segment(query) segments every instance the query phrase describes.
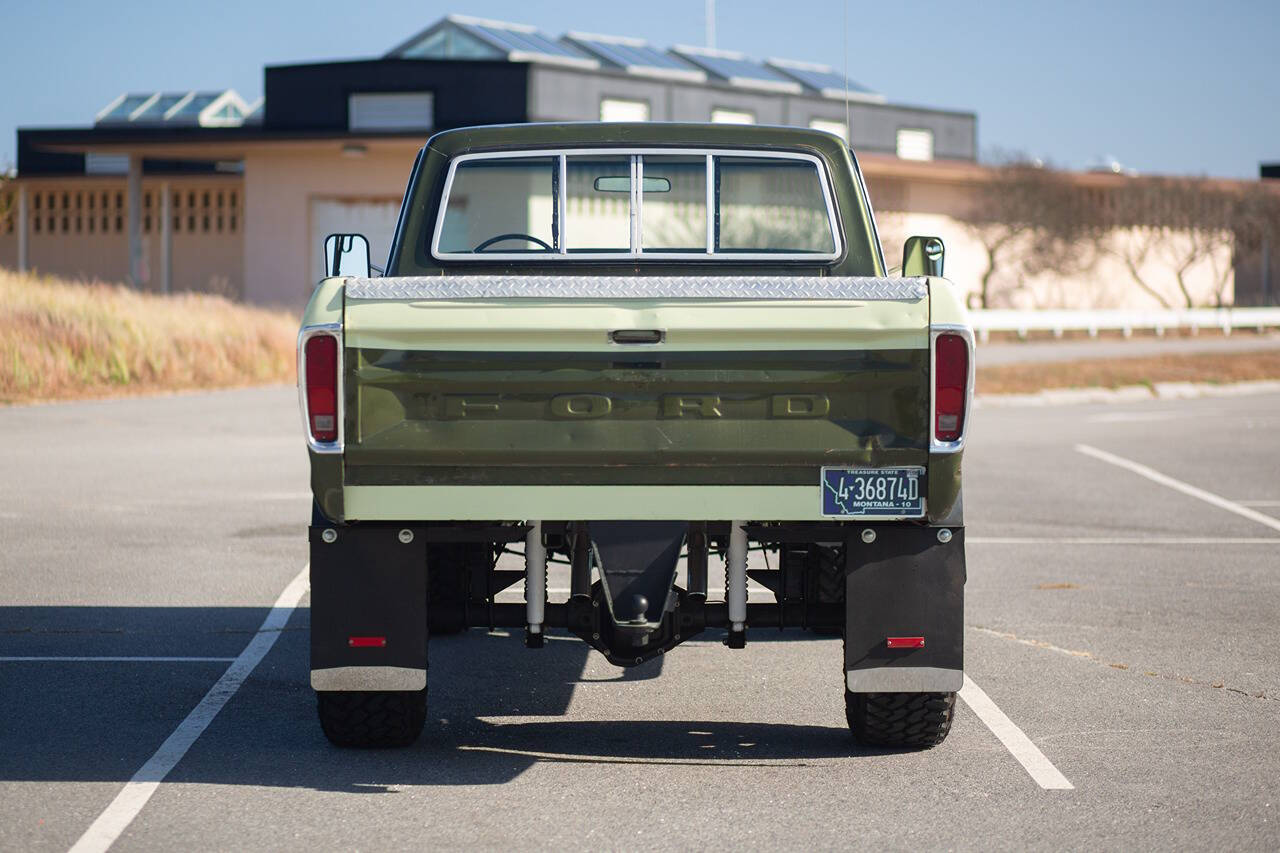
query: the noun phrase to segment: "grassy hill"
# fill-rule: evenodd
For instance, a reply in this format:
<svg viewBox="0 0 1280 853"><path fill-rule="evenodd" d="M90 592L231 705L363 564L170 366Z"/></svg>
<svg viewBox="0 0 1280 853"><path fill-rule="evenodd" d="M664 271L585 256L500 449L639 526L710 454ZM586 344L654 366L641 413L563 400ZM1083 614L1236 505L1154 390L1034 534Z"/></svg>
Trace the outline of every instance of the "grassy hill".
<svg viewBox="0 0 1280 853"><path fill-rule="evenodd" d="M179 390L220 388L294 381L297 318L289 313L243 306L220 297L197 294L165 296L137 292L121 285L79 282L0 269L0 403L129 395Z"/></svg>

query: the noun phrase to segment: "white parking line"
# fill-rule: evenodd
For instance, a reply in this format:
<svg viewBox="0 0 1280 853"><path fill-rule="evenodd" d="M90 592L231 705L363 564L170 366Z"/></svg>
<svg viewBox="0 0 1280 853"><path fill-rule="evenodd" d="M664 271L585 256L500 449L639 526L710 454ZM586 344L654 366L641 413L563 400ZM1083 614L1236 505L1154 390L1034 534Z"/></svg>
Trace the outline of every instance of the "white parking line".
<svg viewBox="0 0 1280 853"><path fill-rule="evenodd" d="M161 656L0 656L0 662L158 662L229 662L237 659L232 657Z"/></svg>
<svg viewBox="0 0 1280 853"><path fill-rule="evenodd" d="M966 544L983 545L1136 545L1144 546L1165 545L1254 545L1258 544L1273 545L1280 544L1280 537L985 537L966 537Z"/></svg>
<svg viewBox="0 0 1280 853"><path fill-rule="evenodd" d="M127 828L159 786L274 645L298 603L308 588L308 565L283 590L257 632L244 649L202 699L91 825L71 849L72 853L107 850Z"/></svg>
<svg viewBox="0 0 1280 853"><path fill-rule="evenodd" d="M1001 742L1041 788L1047 790L1073 790L1074 786L1049 760L1022 731L1007 717L981 688L966 674L959 696Z"/></svg>
<svg viewBox="0 0 1280 853"><path fill-rule="evenodd" d="M1085 444L1078 444L1074 447L1078 452L1136 473L1155 482L1220 508L1257 522L1280 532L1280 520L1215 494L1168 476L1149 467Z"/></svg>

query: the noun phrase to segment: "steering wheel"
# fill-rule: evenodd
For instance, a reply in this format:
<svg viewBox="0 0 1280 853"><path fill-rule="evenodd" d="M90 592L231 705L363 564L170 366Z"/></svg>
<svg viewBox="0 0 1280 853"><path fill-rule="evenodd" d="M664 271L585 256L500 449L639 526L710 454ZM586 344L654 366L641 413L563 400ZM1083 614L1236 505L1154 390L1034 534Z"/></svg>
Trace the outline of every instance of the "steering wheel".
<svg viewBox="0 0 1280 853"><path fill-rule="evenodd" d="M553 247L542 240L529 234L519 233L505 233L490 238L477 245L473 251L478 253L483 251L488 247L499 242L511 239L524 240L538 245L547 251L553 251Z"/></svg>

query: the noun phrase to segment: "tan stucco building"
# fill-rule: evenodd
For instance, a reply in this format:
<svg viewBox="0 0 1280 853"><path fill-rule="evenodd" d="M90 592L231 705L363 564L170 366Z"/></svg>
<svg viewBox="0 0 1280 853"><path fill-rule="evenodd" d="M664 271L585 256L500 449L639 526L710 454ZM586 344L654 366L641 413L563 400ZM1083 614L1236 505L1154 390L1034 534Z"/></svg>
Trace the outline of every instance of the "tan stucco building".
<svg viewBox="0 0 1280 853"><path fill-rule="evenodd" d="M553 39L531 27L453 16L445 18L376 59L265 68L263 101L249 105L233 92L145 93L118 96L89 128L18 130L18 175L6 186L11 212L0 228L0 265L67 276L129 282L151 291L212 291L259 304L300 308L322 271L321 244L325 234L351 230L369 236L375 263L385 258L415 155L433 130L476 124L577 120L646 120L752 122L813 126L845 136L860 156L891 265L907 235L922 233L943 237L948 246L947 274L966 290L975 291L986 262L979 237L963 220L991 171L977 164L976 118L972 113L897 105L820 64L774 59L760 62L729 51L684 47L661 50L634 39L576 33ZM1039 276L1004 287L1010 306L1139 307L1153 300L1125 284L1115 261L1105 261L1082 277ZM1229 252L1191 273L1200 289L1223 287L1215 265L1234 263ZM1083 182L1123 181L1123 175L1081 175ZM1234 271L1226 291L1228 302L1237 296Z"/></svg>

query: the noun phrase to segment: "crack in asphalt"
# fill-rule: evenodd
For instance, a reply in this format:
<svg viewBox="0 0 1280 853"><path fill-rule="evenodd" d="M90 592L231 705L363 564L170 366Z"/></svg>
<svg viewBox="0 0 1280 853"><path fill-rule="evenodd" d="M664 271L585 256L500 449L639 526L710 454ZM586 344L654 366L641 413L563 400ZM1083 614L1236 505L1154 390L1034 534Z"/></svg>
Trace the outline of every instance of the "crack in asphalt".
<svg viewBox="0 0 1280 853"><path fill-rule="evenodd" d="M1088 651L1068 649L1045 641L1021 637L1015 634L978 625L968 625L970 629L995 637L1008 640L1031 647L1085 660L1117 670L1130 671L1151 677L1199 687L1221 690L1250 698L1276 702L1280 702L1280 697L1268 695L1264 692L1251 692L1233 687L1228 687L1221 681L1207 681L1186 676L1133 667L1127 663L1107 661Z"/></svg>

